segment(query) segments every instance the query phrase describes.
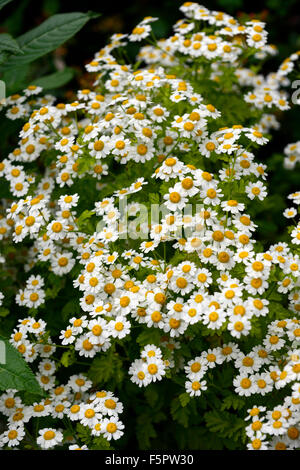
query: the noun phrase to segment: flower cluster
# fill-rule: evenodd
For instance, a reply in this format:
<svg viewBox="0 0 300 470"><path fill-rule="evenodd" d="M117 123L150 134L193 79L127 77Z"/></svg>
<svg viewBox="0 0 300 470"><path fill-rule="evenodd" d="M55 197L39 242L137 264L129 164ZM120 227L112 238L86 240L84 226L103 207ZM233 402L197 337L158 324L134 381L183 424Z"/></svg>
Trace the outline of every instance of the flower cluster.
<svg viewBox="0 0 300 470"><path fill-rule="evenodd" d="M272 409L267 410L266 407L255 406L248 411L250 423L246 428L247 437L251 440L247 447L252 450L266 449L275 450L291 450L299 447L299 441L300 433L299 429L300 397L299 393L300 363L299 338L300 334L299 320L295 318L271 322L268 328L268 333L264 341L264 348L260 351L266 351L265 357L259 360L250 354L247 359L248 362L253 361L252 366L247 365L253 372L264 366L264 371L250 375L242 374L237 378L239 393L243 392L254 393L253 388L257 387L267 393L275 388L278 390L290 385L290 393L285 396L283 402Z"/></svg>
<svg viewBox="0 0 300 470"><path fill-rule="evenodd" d="M180 9L187 17L174 25L174 36L154 42L151 24L156 18L144 18L129 35L114 35L108 45L99 51L87 66L88 71L96 74L93 89L80 89L71 103L59 103L50 95L40 97L42 89L30 85L22 95L13 95L2 104L8 118L25 120L17 147L0 163L0 175L8 182L11 198L3 203L3 216L0 221L0 236L4 244L27 247L25 269L29 276L13 298L18 307L30 309L29 315L20 320L11 337L11 343L37 372L35 376L48 398L26 406L15 389L2 394L0 412L7 416L8 428L0 438L2 445L12 447L29 438L24 425L33 417L46 416L88 427L91 436L119 440L124 426L117 416L124 408L112 392L97 391L89 374L94 362L108 354L118 356L132 344L124 363L129 381L141 388L155 382L181 377L183 393L195 398L209 390L215 365L233 364L234 376L232 384L236 394L246 398L253 394L258 398L285 387L289 388L282 406L267 413L264 420L251 410L252 423L245 428L253 448L269 448L283 442L290 448L299 447L299 409L299 331L300 292L299 223L291 233L291 243L277 243L265 248L255 240L255 209L267 196L267 165L256 161L255 149L269 142L271 130L279 128L274 112L290 108L287 93L282 90L299 54L294 54L279 67L278 71L265 77L241 66L249 56L257 61L274 54L275 48L268 45L264 22L252 20L242 24L228 14L211 11L195 3L187 2ZM68 283L68 300L74 298L71 309L63 309L63 324L52 343L43 314L47 314L48 303ZM58 358L54 355L59 347L66 348L76 365L76 358L84 359L85 373L71 375L65 385L61 385L55 375ZM69 430L54 425L40 430L34 442L43 449L66 443ZM128 41L150 40L137 56L146 65L139 69L116 59ZM232 91L237 95L237 114L230 110ZM295 209L287 209L284 214L289 219L296 215ZM221 101L230 88L228 106ZM299 204L299 193L289 196ZM285 434L283 441L276 438Z"/></svg>
<svg viewBox="0 0 300 470"><path fill-rule="evenodd" d="M285 158L284 159L284 167L289 170L294 169L297 164L300 160L300 141L293 143L287 145L284 149Z"/></svg>
<svg viewBox="0 0 300 470"><path fill-rule="evenodd" d="M171 362L168 360L162 361L162 350L154 345L147 345L141 353L141 359L136 359L129 370L129 374L132 376L131 380L140 386L145 386L149 385L152 381L161 380L165 373L166 366L170 368Z"/></svg>
<svg viewBox="0 0 300 470"><path fill-rule="evenodd" d="M0 443L1 447L7 446L12 448L24 441L32 445L36 448L47 449L60 445L68 444L74 449L78 447L76 441L77 435L76 431L66 425L66 420L73 424L77 422L91 430L91 436L100 436L108 440L119 439L122 435L124 426L118 416L123 410L123 405L113 393L102 390L95 390L92 386L92 381L87 378L86 374L74 374L70 376L66 384L57 384L56 375L58 371L57 360L55 356L56 346L46 332L47 325L42 319L38 320L32 317L27 317L19 322L11 337L10 342L23 356L28 363L34 363L35 376L42 389L47 393L47 397L29 405L23 401L20 393L14 389L9 389L0 396L0 411L7 419L8 428L0 437ZM25 426L32 418L48 417L55 427L40 428L36 437L31 436Z"/></svg>

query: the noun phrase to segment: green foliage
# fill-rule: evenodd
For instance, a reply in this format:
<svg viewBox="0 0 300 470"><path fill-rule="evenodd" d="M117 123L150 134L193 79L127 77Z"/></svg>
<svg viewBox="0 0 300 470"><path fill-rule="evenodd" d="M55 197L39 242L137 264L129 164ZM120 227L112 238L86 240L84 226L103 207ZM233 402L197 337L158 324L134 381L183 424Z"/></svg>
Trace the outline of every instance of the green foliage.
<svg viewBox="0 0 300 470"><path fill-rule="evenodd" d="M81 29L90 19L98 16L99 15L88 11L88 13L70 13L54 15L35 28L20 36L16 40L22 53L22 56L11 55L5 62L1 69L5 70L27 64L41 57L54 50L69 39Z"/></svg>
<svg viewBox="0 0 300 470"><path fill-rule="evenodd" d="M74 75L74 71L71 67L67 67L62 70L46 76L41 77L36 79L31 82L31 85L35 85L40 86L45 90L49 89L53 89L61 87L68 83L73 77Z"/></svg>
<svg viewBox="0 0 300 470"><path fill-rule="evenodd" d="M183 393L178 397L180 402L180 403L182 407L184 407L190 402L191 398L188 393Z"/></svg>
<svg viewBox="0 0 300 470"><path fill-rule="evenodd" d="M150 449L151 447L151 439L153 439L157 437L157 433L147 413L143 413L137 418L136 427L136 434L140 449Z"/></svg>
<svg viewBox="0 0 300 470"><path fill-rule="evenodd" d="M61 311L61 315L64 321L67 321L70 317L80 313L80 308L78 304L78 299L74 298L72 299L70 299L64 306Z"/></svg>
<svg viewBox="0 0 300 470"><path fill-rule="evenodd" d="M229 439L239 443L246 443L246 435L244 430L245 426L245 422L242 418L238 417L233 414L226 411L222 411L215 409L204 414L206 425L210 432L217 434L219 438L224 439Z"/></svg>
<svg viewBox="0 0 300 470"><path fill-rule="evenodd" d="M93 361L88 371L88 375L95 385L103 385L111 382L115 385L120 383L124 378L123 361L117 353L113 352L113 348L111 348L106 356L102 356L96 357Z"/></svg>
<svg viewBox="0 0 300 470"><path fill-rule="evenodd" d="M77 220L77 224L81 231L87 232L89 233L93 233L94 228L90 220L93 215L93 212L88 210L83 211Z"/></svg>
<svg viewBox="0 0 300 470"><path fill-rule="evenodd" d="M145 398L150 407L152 408L156 405L158 400L159 400L159 396L158 391L152 386L152 387L150 386L146 388L145 393Z"/></svg>
<svg viewBox="0 0 300 470"><path fill-rule="evenodd" d="M101 436L97 437L93 437L89 428L82 425L78 423L76 426L76 435L83 445L87 445L88 449L93 450L111 450L113 449L110 444L106 439Z"/></svg>
<svg viewBox="0 0 300 470"><path fill-rule="evenodd" d="M172 400L171 405L171 414L173 419L185 428L188 427L189 422L190 408L185 405L187 405L186 399L183 400L179 398L176 398Z"/></svg>
<svg viewBox="0 0 300 470"><path fill-rule="evenodd" d="M1 352L2 354L4 344L5 351L4 364L0 361L0 390L14 389L26 391L33 394L42 395L44 394L37 381L33 373L18 351L10 344L8 340L0 336L1 348Z"/></svg>
<svg viewBox="0 0 300 470"><path fill-rule="evenodd" d="M75 12L54 15L47 19L40 25L15 38L11 35L7 33L0 34L0 69L1 79L6 83L7 93L13 93L30 84L39 85L46 89L53 89L63 86L73 78L74 72L71 68L66 68L43 77L37 78L32 80L28 78L29 70L29 64L46 55L53 51L70 39L91 19L98 17L98 13L89 12L85 13ZM9 2L4 1L2 6Z"/></svg>
<svg viewBox="0 0 300 470"><path fill-rule="evenodd" d="M153 328L149 328L149 329L142 331L137 338L137 343L142 347L143 347L148 344L150 344L159 345L161 336L161 332L157 329Z"/></svg>
<svg viewBox="0 0 300 470"><path fill-rule="evenodd" d="M10 52L11 53L18 54L22 54L24 53L19 46L17 41L13 39L11 35L6 33L2 33L1 35L0 33L0 51Z"/></svg>
<svg viewBox="0 0 300 470"><path fill-rule="evenodd" d="M150 193L149 196L149 200L150 204L160 204L160 198L159 194L155 193Z"/></svg>
<svg viewBox="0 0 300 470"><path fill-rule="evenodd" d="M235 410L237 410L242 409L245 405L245 401L243 398L236 395L229 395L225 397L221 406L221 411L227 410L231 408Z"/></svg>

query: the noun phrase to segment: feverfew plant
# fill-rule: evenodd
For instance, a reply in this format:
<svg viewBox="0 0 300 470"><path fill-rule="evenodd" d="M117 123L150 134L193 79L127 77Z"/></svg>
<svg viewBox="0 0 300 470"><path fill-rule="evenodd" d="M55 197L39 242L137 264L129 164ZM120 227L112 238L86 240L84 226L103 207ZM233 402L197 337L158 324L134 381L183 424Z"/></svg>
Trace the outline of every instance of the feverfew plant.
<svg viewBox="0 0 300 470"><path fill-rule="evenodd" d="M2 104L8 118L24 120L18 145L0 164L0 172L9 195L2 200L3 212L0 229L7 282L3 282L3 314L10 330L10 344L24 357L41 389L39 396L21 387L7 387L0 399L0 411L7 420L7 429L0 437L2 448L55 448L85 449L124 448L133 431L141 449L159 447L157 424L168 422L167 439L171 448L192 449L294 449L300 447L300 341L299 224L290 228L291 242L264 246L256 241L255 207L260 207L268 193L267 165L256 161L255 150L266 143L279 125L274 113L290 109L289 96L284 89L300 52L292 54L275 72L265 76L259 71L263 60L276 53L276 47L268 45L265 24L257 19L241 23L225 13L210 11L197 3L187 2L180 9L186 17L175 24L172 37L156 41L150 25L157 19L147 16L130 34L113 35L109 44L100 50L86 68L95 76L93 89L79 90L71 103L58 103L53 95L42 96L41 87L29 86L22 95L13 95ZM136 64L127 64L124 58L127 41L143 42ZM294 219L298 210L288 208L283 215ZM288 197L299 205L298 192ZM123 424L118 415L124 411Z"/></svg>

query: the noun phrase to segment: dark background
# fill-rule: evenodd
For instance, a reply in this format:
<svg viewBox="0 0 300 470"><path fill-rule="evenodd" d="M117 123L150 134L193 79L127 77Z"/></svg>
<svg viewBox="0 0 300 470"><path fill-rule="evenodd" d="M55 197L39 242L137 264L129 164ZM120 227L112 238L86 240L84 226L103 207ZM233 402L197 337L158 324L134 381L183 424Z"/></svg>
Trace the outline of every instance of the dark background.
<svg viewBox="0 0 300 470"><path fill-rule="evenodd" d="M178 9L184 0L132 0L119 3L115 1L75 0L15 0L1 11L0 22L0 32L7 32L16 37L37 25L53 14L77 11L92 11L101 13L100 17L89 21L77 35L53 53L39 60L33 69L34 77L54 72L58 64L70 66L76 69L75 79L60 90L55 90L55 94L62 95L66 99L72 99L72 90L91 86L91 75L85 72L84 65L92 59L94 53L105 45L111 34L119 32L130 33L134 26L146 16L156 16L160 19L152 25L157 38L168 36L172 31L172 24L184 16ZM273 242L283 238L284 227L288 224L281 214L287 203L286 196L290 193L300 189L300 178L299 167L294 171L284 170L282 166L283 157L282 152L285 145L300 139L300 106L295 108L285 113L280 131L275 132L273 140L257 152L257 161L267 162L269 173L269 191L272 195L266 207L266 201L261 206L262 213L255 216L259 226L258 237L262 240ZM275 43L279 50L279 55L265 63L264 73L275 70L281 61L293 52L300 50L300 0L271 0L246 2L241 0L207 0L199 3L210 9L224 11L239 18L246 15L266 21L269 34L269 43ZM137 47L131 46L129 53L133 60L137 51ZM293 79L300 78L299 67L298 74Z"/></svg>
<svg viewBox="0 0 300 470"><path fill-rule="evenodd" d="M0 31L7 31L16 36L39 24L48 17L56 13L62 13L76 11L85 11L89 10L101 13L101 17L88 23L69 43L68 64L80 64L84 61L88 61L96 49L102 47L110 35L117 32L128 32L145 16L159 16L159 21L154 24L154 29L157 35L163 37L170 33L172 24L184 15L178 10L185 0L131 0L123 2L96 0L15 0L1 12L0 23ZM246 13L252 17L259 18L267 22L270 42L279 46L282 54L288 54L291 46L295 47L300 46L300 0L267 0L263 1L223 0L207 0L199 3L210 9L223 11L238 17Z"/></svg>

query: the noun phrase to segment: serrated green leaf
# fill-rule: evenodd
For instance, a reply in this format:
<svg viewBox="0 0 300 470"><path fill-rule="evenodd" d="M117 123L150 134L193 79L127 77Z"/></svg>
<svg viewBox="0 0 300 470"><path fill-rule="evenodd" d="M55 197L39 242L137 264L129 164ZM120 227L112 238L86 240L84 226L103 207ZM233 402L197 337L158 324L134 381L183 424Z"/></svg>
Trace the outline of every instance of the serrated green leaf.
<svg viewBox="0 0 300 470"><path fill-rule="evenodd" d="M106 354L101 357L96 357L93 361L88 373L89 378L92 380L95 385L99 384L106 383L113 379L117 383L121 382L124 376L123 363L119 356L111 351L106 355Z"/></svg>
<svg viewBox="0 0 300 470"><path fill-rule="evenodd" d="M244 430L245 428L245 424L244 420L226 411L216 410L205 413L204 417L207 426L210 431L218 434L219 437L232 439L235 441L240 441L244 442L246 437Z"/></svg>
<svg viewBox="0 0 300 470"><path fill-rule="evenodd" d="M94 438L92 443L89 448L91 450L112 450L112 448L108 440L101 436Z"/></svg>
<svg viewBox="0 0 300 470"><path fill-rule="evenodd" d="M5 350L4 358L1 358L0 367L0 390L13 389L28 391L33 394L42 395L44 394L33 373L19 352L10 344L8 340L0 336L0 344L2 351Z"/></svg>
<svg viewBox="0 0 300 470"><path fill-rule="evenodd" d="M151 448L151 443L149 439L154 438L158 435L157 434L151 422L151 418L148 414L144 413L143 413L138 416L137 420L136 431L137 439L139 443L139 448L145 450Z"/></svg>
<svg viewBox="0 0 300 470"><path fill-rule="evenodd" d="M190 402L191 398L189 394L187 393L183 393L178 396L180 397L178 397L182 407L184 407Z"/></svg>
<svg viewBox="0 0 300 470"><path fill-rule="evenodd" d="M77 423L76 428L76 433L78 437L83 443L88 445L91 439L91 432L89 428L79 423Z"/></svg>
<svg viewBox="0 0 300 470"><path fill-rule="evenodd" d="M153 408L155 405L159 397L158 393L153 386L153 383L152 386L150 385L146 388L145 393L145 397L147 401L151 408Z"/></svg>
<svg viewBox="0 0 300 470"><path fill-rule="evenodd" d="M171 405L171 414L174 420L176 421L184 427L188 427L190 411L188 407L182 407L180 400L176 398L172 400Z"/></svg>
<svg viewBox="0 0 300 470"><path fill-rule="evenodd" d="M83 424L78 423L76 426L76 432L77 436L76 436L82 443L86 444L89 450L111 450L113 449L110 444L109 441L102 436L92 438L90 429L86 426L81 425Z"/></svg>
<svg viewBox="0 0 300 470"><path fill-rule="evenodd" d="M243 407L245 404L245 400L235 395L230 395L226 397L225 397L221 406L221 410L223 411L231 408L235 409L235 410L243 408Z"/></svg>
<svg viewBox="0 0 300 470"><path fill-rule="evenodd" d="M29 63L46 54L54 50L64 43L79 31L89 20L100 15L92 12L83 13L77 12L54 15L43 22L42 24L20 36L16 39L23 53L23 56L11 56L2 68L7 69Z"/></svg>

